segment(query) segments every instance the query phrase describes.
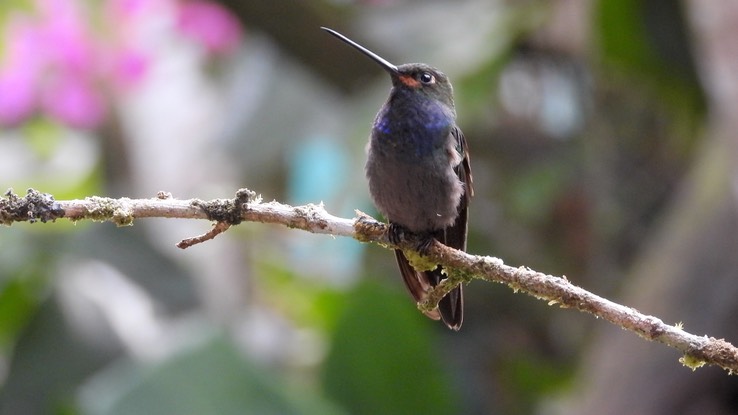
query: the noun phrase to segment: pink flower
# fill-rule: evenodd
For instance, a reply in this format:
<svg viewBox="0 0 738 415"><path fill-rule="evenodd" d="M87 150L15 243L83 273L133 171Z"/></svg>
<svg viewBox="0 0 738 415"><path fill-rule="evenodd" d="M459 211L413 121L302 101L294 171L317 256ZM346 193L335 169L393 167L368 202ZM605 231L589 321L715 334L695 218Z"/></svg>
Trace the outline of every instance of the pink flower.
<svg viewBox="0 0 738 415"><path fill-rule="evenodd" d="M132 49L122 49L117 51L113 57L112 68L112 74L113 83L121 90L125 90L130 88L140 82L145 76L150 66L150 57L139 51Z"/></svg>
<svg viewBox="0 0 738 415"><path fill-rule="evenodd" d="M124 18L132 18L141 13L145 11L147 4L152 0L109 0L108 4L109 4L111 11L114 15L121 16Z"/></svg>
<svg viewBox="0 0 738 415"><path fill-rule="evenodd" d="M151 22L176 22L177 33L191 38L202 44L209 53L224 53L233 50L239 42L242 31L238 20L225 9L209 0L108 0L96 24L91 24L91 17L84 13L99 10L94 7L84 8L88 3L81 0L31 0L35 7L34 15L10 14L0 34L2 49L0 65L0 125L18 125L37 112L51 117L74 128L94 128L103 122L108 110L108 97L102 91L109 91L113 94L122 92L142 81L156 56L156 42L153 47L149 44L152 26Z"/></svg>
<svg viewBox="0 0 738 415"><path fill-rule="evenodd" d="M107 107L105 98L99 90L95 88L89 79L67 74L56 77L45 85L42 98L42 108L49 116L74 128L90 129L102 124L107 113Z"/></svg>
<svg viewBox="0 0 738 415"><path fill-rule="evenodd" d="M181 32L199 42L211 53L224 53L232 51L239 43L242 33L242 28L239 21L226 9L215 3L203 0L182 1L179 9L177 25Z"/></svg>
<svg viewBox="0 0 738 415"><path fill-rule="evenodd" d="M95 37L89 31L76 6L77 2L68 0L37 0L42 20L38 28L42 38L43 46L43 51L47 60L47 64L81 73L88 73L95 70L97 48L93 45Z"/></svg>
<svg viewBox="0 0 738 415"><path fill-rule="evenodd" d="M36 104L36 95L35 80L28 71L16 70L12 69L3 70L0 74L0 125L16 126L32 115L35 110Z"/></svg>
<svg viewBox="0 0 738 415"><path fill-rule="evenodd" d="M41 41L38 31L31 21L16 15L11 18L5 31L6 40L2 63L0 67L0 125L18 125L33 114L36 109L37 78L43 66L43 60L39 55Z"/></svg>

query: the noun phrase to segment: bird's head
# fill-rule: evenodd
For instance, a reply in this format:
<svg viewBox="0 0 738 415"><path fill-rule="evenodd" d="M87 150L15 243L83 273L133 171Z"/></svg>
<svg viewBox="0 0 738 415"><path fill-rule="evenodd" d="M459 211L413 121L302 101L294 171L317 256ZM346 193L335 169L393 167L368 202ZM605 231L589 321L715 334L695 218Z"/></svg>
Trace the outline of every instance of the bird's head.
<svg viewBox="0 0 738 415"><path fill-rule="evenodd" d="M425 96L439 101L453 108L453 89L446 75L437 69L426 64L420 63L413 63L396 66L380 56L345 36L331 29L323 27L322 29L358 50L363 54L371 59L386 71L392 79L393 87Z"/></svg>

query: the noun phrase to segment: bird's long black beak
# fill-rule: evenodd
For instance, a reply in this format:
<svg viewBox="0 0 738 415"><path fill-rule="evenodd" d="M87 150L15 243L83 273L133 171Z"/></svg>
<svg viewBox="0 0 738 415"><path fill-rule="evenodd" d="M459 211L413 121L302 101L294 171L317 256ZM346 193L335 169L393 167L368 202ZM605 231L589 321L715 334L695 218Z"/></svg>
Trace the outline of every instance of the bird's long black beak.
<svg viewBox="0 0 738 415"><path fill-rule="evenodd" d="M365 55L372 59L392 75L396 75L398 72L398 67L371 51L336 31L325 27L320 28L324 30L346 43L352 46L358 50Z"/></svg>

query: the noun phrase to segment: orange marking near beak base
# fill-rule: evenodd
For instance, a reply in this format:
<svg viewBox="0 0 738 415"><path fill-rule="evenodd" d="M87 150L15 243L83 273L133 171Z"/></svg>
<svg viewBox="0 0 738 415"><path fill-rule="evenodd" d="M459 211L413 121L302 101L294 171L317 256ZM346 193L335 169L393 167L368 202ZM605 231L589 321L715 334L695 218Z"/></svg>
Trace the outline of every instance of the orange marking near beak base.
<svg viewBox="0 0 738 415"><path fill-rule="evenodd" d="M415 79L410 75L399 75L399 80L405 85L411 88L416 88L420 87L420 82Z"/></svg>

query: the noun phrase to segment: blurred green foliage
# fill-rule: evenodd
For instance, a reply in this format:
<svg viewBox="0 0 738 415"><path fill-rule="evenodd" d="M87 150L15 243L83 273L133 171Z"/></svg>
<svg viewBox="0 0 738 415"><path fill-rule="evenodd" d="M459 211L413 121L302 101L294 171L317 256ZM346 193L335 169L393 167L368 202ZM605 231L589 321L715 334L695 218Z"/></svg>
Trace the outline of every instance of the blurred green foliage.
<svg viewBox="0 0 738 415"><path fill-rule="evenodd" d="M597 37L597 50L605 73L626 74L618 80L625 83L624 88L638 89L645 86L658 94L660 105L664 105L673 113L670 130L674 140L674 149L685 155L689 153L695 141L692 137L697 130L706 110L705 98L698 81L690 46L690 40L684 14L684 5L679 2L670 2L627 0L599 0L596 6L594 20Z"/></svg>
<svg viewBox="0 0 738 415"><path fill-rule="evenodd" d="M435 347L436 343L427 321L423 321L415 310L408 306L407 298L371 280L365 280L348 294L349 302L331 336L331 349L323 368L324 386L327 394L345 407L353 414L449 414L458 413L458 397L444 369L443 361L445 353Z"/></svg>
<svg viewBox="0 0 738 415"><path fill-rule="evenodd" d="M30 264L35 264L19 272L11 271L4 275L15 275L15 278L4 280L0 289L0 349L6 354L10 353L17 337L31 320L40 303L45 298L42 294L47 291L46 287L48 283L45 270L37 265L43 261L34 261Z"/></svg>
<svg viewBox="0 0 738 415"><path fill-rule="evenodd" d="M335 329L336 320L342 311L350 297L345 292L322 282L311 279L286 268L275 260L258 262L258 276L257 281L259 288L263 294L263 299L269 306L301 327L310 327L331 332Z"/></svg>
<svg viewBox="0 0 738 415"><path fill-rule="evenodd" d="M113 379L119 383L123 378L126 383L106 392L120 393L120 396L105 396L106 389L87 390L82 402L88 404L87 413L98 415L179 414L262 415L338 415L346 413L337 407L313 394L295 388L263 368L247 360L237 352L229 341L219 338L180 354L162 364L151 367L136 365L131 368L116 368L126 373Z"/></svg>

